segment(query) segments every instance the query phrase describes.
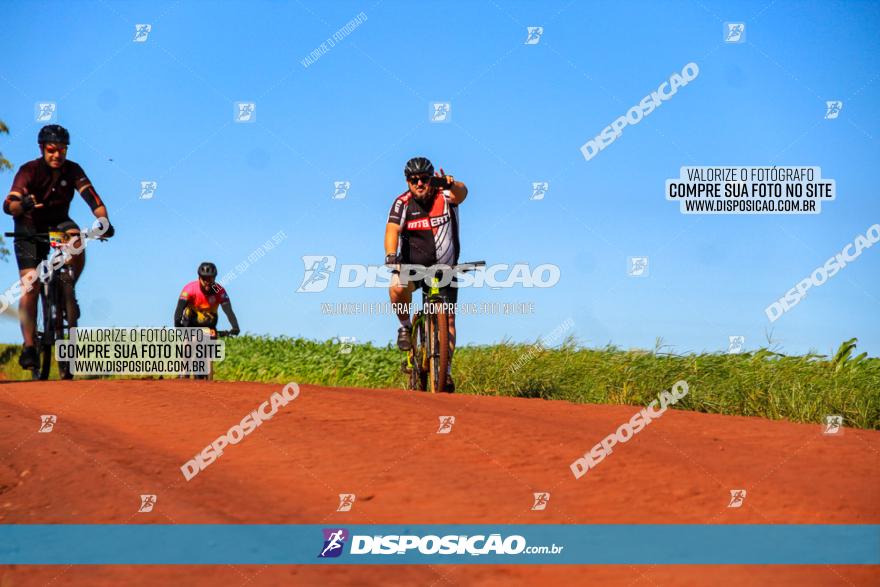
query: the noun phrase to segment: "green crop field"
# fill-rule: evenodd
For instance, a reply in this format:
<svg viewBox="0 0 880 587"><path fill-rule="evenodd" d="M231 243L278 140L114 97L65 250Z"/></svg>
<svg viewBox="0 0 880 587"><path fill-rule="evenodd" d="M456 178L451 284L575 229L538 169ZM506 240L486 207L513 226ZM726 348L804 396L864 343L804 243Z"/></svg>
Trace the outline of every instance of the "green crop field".
<svg viewBox="0 0 880 587"><path fill-rule="evenodd" d="M572 402L646 405L680 378L688 382L690 393L675 405L675 409L820 423L827 414L843 414L847 426L880 430L880 359L856 353L856 339L844 342L835 355L788 356L766 349L738 354L709 353L678 355L656 351L625 351L612 347L593 349L579 347L571 338L559 348L507 343L462 347L455 352L454 375L459 393L567 400ZM400 370L403 354L395 349L364 344L351 345L350 351L331 341L324 342L302 339L244 336L226 339L227 359L217 365L215 378L219 380L285 383L291 381L332 386L387 388L402 387L405 379ZM7 379L28 379L15 361L20 347L0 344L0 368Z"/></svg>

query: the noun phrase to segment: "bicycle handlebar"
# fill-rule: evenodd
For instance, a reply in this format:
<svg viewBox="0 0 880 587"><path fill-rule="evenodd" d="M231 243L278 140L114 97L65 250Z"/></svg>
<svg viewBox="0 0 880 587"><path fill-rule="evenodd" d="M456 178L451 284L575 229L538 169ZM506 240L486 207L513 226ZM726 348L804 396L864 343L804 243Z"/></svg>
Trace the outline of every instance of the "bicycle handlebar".
<svg viewBox="0 0 880 587"><path fill-rule="evenodd" d="M10 238L15 238L25 240L46 241L50 241L50 232L29 233L15 232L5 232L3 236ZM97 240L104 241L109 240L108 238L101 236L90 237L90 240ZM51 231L54 232L65 232L63 231Z"/></svg>
<svg viewBox="0 0 880 587"><path fill-rule="evenodd" d="M456 270L460 272L465 272L474 270L480 267L485 267L486 263L483 259L482 261L477 261L461 263L455 266Z"/></svg>

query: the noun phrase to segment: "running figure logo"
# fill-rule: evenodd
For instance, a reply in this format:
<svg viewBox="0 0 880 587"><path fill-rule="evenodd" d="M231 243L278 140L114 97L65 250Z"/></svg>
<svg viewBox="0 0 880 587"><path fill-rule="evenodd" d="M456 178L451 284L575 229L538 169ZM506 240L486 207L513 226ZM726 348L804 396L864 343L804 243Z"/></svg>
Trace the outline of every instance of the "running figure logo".
<svg viewBox="0 0 880 587"><path fill-rule="evenodd" d="M151 24L136 24L135 27L136 28L135 35L133 41L136 42L146 42L148 36L151 31Z"/></svg>
<svg viewBox="0 0 880 587"><path fill-rule="evenodd" d="M440 424L436 434L449 434L452 430L452 428L455 422L455 416L439 416Z"/></svg>
<svg viewBox="0 0 880 587"><path fill-rule="evenodd" d="M842 101L826 101L826 113L824 117L827 120L834 119L838 118L839 114L842 109L843 104Z"/></svg>
<svg viewBox="0 0 880 587"><path fill-rule="evenodd" d="M339 498L340 502L337 511L340 512L346 512L351 511L356 498L356 494L339 494Z"/></svg>
<svg viewBox="0 0 880 587"><path fill-rule="evenodd" d="M727 43L740 43L744 41L745 35L745 23L725 23L725 34L724 41Z"/></svg>
<svg viewBox="0 0 880 587"><path fill-rule="evenodd" d="M729 336L728 354L738 354L742 352L744 348L745 337L741 335L737 335L733 336Z"/></svg>
<svg viewBox="0 0 880 587"><path fill-rule="evenodd" d="M302 257L305 269L305 273L301 285L296 291L300 293L306 292L309 293L324 291L329 283L329 276L335 270L336 264L336 257L327 255L323 256L319 255L307 255Z"/></svg>
<svg viewBox="0 0 880 587"><path fill-rule="evenodd" d="M451 103L445 102L447 103L431 103L430 118L430 122L435 123L451 122Z"/></svg>
<svg viewBox="0 0 880 587"><path fill-rule="evenodd" d="M55 102L48 102L46 103L39 103L35 104L35 118L37 122L54 122L56 118L57 108Z"/></svg>
<svg viewBox="0 0 880 587"><path fill-rule="evenodd" d="M322 529L324 539L322 549L318 556L320 558L333 558L338 557L342 554L344 545L349 536L349 531L341 527L337 529Z"/></svg>
<svg viewBox="0 0 880 587"><path fill-rule="evenodd" d="M535 45L539 43L542 35L544 31L543 27L538 26L536 27L527 27L527 38L524 44L531 45Z"/></svg>
<svg viewBox="0 0 880 587"><path fill-rule="evenodd" d="M628 257L628 275L632 277L644 277L648 275L648 257Z"/></svg>
<svg viewBox="0 0 880 587"><path fill-rule="evenodd" d="M238 123L250 123L255 122L256 118L255 107L255 103L251 102L236 102L235 104L234 121Z"/></svg>
<svg viewBox="0 0 880 587"><path fill-rule="evenodd" d="M141 181L141 193L139 199L145 200L152 199L157 189L157 181Z"/></svg>
<svg viewBox="0 0 880 587"><path fill-rule="evenodd" d="M140 496L141 498L141 504L139 508L138 512L147 513L152 511L157 500L157 496L153 494L144 494Z"/></svg>
<svg viewBox="0 0 880 587"><path fill-rule="evenodd" d="M351 182L347 181L334 181L335 190L332 199L345 199L351 186Z"/></svg>
<svg viewBox="0 0 880 587"><path fill-rule="evenodd" d="M38 433L49 433L53 430L54 426L57 421L57 416L53 415L41 415L41 424Z"/></svg>
<svg viewBox="0 0 880 587"><path fill-rule="evenodd" d="M543 200L546 194L549 189L549 182L532 182L533 192L529 199L532 200Z"/></svg>
<svg viewBox="0 0 880 587"><path fill-rule="evenodd" d="M539 493L534 493L534 503L530 510L535 511L545 510L550 498L550 494L547 492L543 492Z"/></svg>
<svg viewBox="0 0 880 587"><path fill-rule="evenodd" d="M730 508L740 508L742 505L746 496L746 490L742 489L734 489L730 491L730 501L727 507Z"/></svg>
<svg viewBox="0 0 880 587"><path fill-rule="evenodd" d="M340 336L335 339L339 345L339 354L350 354L354 348L354 343L356 343L356 337L350 336Z"/></svg>
<svg viewBox="0 0 880 587"><path fill-rule="evenodd" d="M839 415L828 415L825 419L825 424L823 430L823 435L839 435L843 433L843 416Z"/></svg>

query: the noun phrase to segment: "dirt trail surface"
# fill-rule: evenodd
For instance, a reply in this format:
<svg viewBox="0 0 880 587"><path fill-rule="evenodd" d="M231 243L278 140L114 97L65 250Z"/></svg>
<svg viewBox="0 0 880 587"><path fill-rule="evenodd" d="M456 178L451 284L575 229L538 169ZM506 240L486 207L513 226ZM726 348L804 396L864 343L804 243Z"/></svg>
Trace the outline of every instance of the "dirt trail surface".
<svg viewBox="0 0 880 587"><path fill-rule="evenodd" d="M820 426L674 411L668 411L577 481L568 465L639 410L632 406L581 405L533 399L418 394L404 391L301 387L301 395L187 483L179 467L284 386L246 383L171 381L81 381L38 383L0 383L0 523L273 523L345 524L364 523L662 523L880 523L880 432L847 429L839 436L822 435ZM880 585L879 567L837 566L447 566L218 566L0 566L0 587L27 585L439 585L716 585ZM141 493L158 495L155 511L138 514ZM552 494L546 511L531 511L534 491ZM336 512L340 492L357 494L351 512ZM731 488L748 490L742 508L728 508ZM51 433L38 433L43 414L58 416ZM441 415L456 417L450 434L437 434Z"/></svg>

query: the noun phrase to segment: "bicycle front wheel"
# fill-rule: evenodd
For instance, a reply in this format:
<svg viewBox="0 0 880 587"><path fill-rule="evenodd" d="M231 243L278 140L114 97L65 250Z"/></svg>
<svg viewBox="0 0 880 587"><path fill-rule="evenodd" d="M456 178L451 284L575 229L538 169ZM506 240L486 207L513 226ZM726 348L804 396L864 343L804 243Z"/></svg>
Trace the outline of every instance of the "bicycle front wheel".
<svg viewBox="0 0 880 587"><path fill-rule="evenodd" d="M33 371L33 379L46 380L49 378L54 341L52 309L50 300L45 292L45 288L41 287L37 307L37 315L36 320L37 330L35 341L38 353L39 363L39 367Z"/></svg>
<svg viewBox="0 0 880 587"><path fill-rule="evenodd" d="M407 389L417 391L425 391L427 388L427 378L429 366L427 358L426 329L426 318L422 313L417 313L413 320L413 325L410 332L411 348L407 356L406 365L408 373Z"/></svg>
<svg viewBox="0 0 880 587"><path fill-rule="evenodd" d="M69 338L69 329L77 326L78 315L73 280L73 276L69 273L59 278L55 286L56 307L54 324L55 340L64 340ZM70 361L57 361L59 377L64 380L73 379Z"/></svg>
<svg viewBox="0 0 880 587"><path fill-rule="evenodd" d="M429 338L431 342L430 355L430 393L439 393L445 391L448 365L448 355L449 351L448 340L448 314L442 310L429 315Z"/></svg>

